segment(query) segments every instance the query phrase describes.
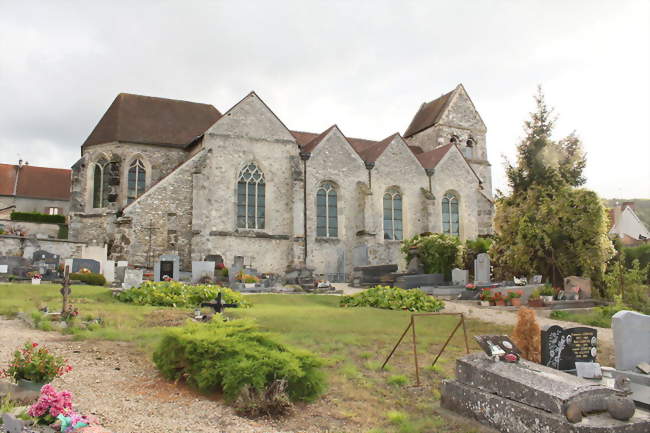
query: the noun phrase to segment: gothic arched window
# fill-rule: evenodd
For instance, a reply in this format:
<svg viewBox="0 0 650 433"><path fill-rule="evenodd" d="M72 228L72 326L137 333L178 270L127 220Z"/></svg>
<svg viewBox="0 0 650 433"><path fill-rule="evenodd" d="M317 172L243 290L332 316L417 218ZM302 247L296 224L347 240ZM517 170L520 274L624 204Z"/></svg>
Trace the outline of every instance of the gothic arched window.
<svg viewBox="0 0 650 433"><path fill-rule="evenodd" d="M241 170L238 178L237 197L237 227L248 229L264 229L265 225L265 185L264 174L254 163L250 163Z"/></svg>
<svg viewBox="0 0 650 433"><path fill-rule="evenodd" d="M459 204L458 199L455 194L449 192L444 195L442 202L442 230L444 234L459 236Z"/></svg>
<svg viewBox="0 0 650 433"><path fill-rule="evenodd" d="M146 171L143 162L139 159L135 159L130 165L128 173L128 182L127 203L131 203L136 199L143 193L145 189Z"/></svg>
<svg viewBox="0 0 650 433"><path fill-rule="evenodd" d="M319 188L316 195L316 210L317 218L316 235L319 237L330 237L334 238L338 236L337 205L337 193L334 184L330 182L324 182Z"/></svg>
<svg viewBox="0 0 650 433"><path fill-rule="evenodd" d="M392 188L387 190L383 197L384 229L384 239L391 240L403 240L402 208L402 198L399 190Z"/></svg>
<svg viewBox="0 0 650 433"><path fill-rule="evenodd" d="M102 208L107 206L108 200L108 196L109 184L108 180L109 176L108 169L108 161L102 157L94 164L93 179L93 208Z"/></svg>

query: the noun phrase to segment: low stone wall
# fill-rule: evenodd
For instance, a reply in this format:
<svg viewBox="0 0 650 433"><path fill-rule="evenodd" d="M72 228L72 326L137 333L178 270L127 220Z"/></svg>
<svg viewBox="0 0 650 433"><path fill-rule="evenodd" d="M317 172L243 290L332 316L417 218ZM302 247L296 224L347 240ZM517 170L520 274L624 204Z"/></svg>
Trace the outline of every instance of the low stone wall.
<svg viewBox="0 0 650 433"><path fill-rule="evenodd" d="M59 228L59 224L47 223L26 222L22 221L15 221L7 219L0 219L0 226L4 226L6 232L9 227L19 228L27 233L28 236L35 236L39 238L52 238L56 239L58 236Z"/></svg>
<svg viewBox="0 0 650 433"><path fill-rule="evenodd" d="M31 237L24 237L5 235L0 235L0 256L19 256L31 260L35 251L42 250L58 255L63 258L82 258L82 247L85 243L64 240L52 239L42 239Z"/></svg>

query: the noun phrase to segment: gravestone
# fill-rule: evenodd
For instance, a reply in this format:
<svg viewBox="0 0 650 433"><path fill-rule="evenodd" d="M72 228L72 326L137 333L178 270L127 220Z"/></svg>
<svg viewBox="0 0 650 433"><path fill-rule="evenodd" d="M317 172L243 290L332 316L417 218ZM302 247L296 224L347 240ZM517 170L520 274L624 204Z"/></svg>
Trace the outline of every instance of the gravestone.
<svg viewBox="0 0 650 433"><path fill-rule="evenodd" d="M595 362L597 357L597 330L593 328L581 327L569 328L565 329L557 325L545 326L541 334L541 364L553 368L560 370L572 370L576 368L575 362Z"/></svg>
<svg viewBox="0 0 650 433"><path fill-rule="evenodd" d="M8 266L7 264L3 264L1 265L0 266L0 274L7 274L8 272Z"/></svg>
<svg viewBox="0 0 650 433"><path fill-rule="evenodd" d="M123 283L125 278L125 273L126 269L129 269L125 266L117 266L115 269L115 280L113 281L117 281L119 283Z"/></svg>
<svg viewBox="0 0 650 433"><path fill-rule="evenodd" d="M491 281L490 274L490 267L491 267L489 254L485 253L479 253L474 262L474 267L475 283L480 284L488 283Z"/></svg>
<svg viewBox="0 0 650 433"><path fill-rule="evenodd" d="M615 365L617 370L635 370L638 365L643 362L650 363L650 316L632 311L623 310L616 313L612 318L612 328L614 340L615 352Z"/></svg>
<svg viewBox="0 0 650 433"><path fill-rule="evenodd" d="M531 280L531 284L541 284L542 282L542 275L534 275Z"/></svg>
<svg viewBox="0 0 650 433"><path fill-rule="evenodd" d="M83 269L87 269L94 273L100 273L100 264L97 260L89 259L83 259L74 258L72 261L72 268L71 272L76 273Z"/></svg>
<svg viewBox="0 0 650 433"><path fill-rule="evenodd" d="M164 277L167 276L172 279L178 281L180 276L180 256L173 254L166 254L160 256L159 260L155 263L154 268L154 280L158 282L164 281Z"/></svg>
<svg viewBox="0 0 650 433"><path fill-rule="evenodd" d="M140 269L132 269L126 268L125 271L124 281L122 284L122 288L127 290L133 287L138 287L142 284L143 278L143 271Z"/></svg>
<svg viewBox="0 0 650 433"><path fill-rule="evenodd" d="M108 283L112 283L115 279L115 261L109 260L108 259L105 263L104 270L104 276L105 278Z"/></svg>
<svg viewBox="0 0 650 433"><path fill-rule="evenodd" d="M454 285L465 286L468 282L469 276L469 272L470 271L457 268L453 268L451 273L452 283Z"/></svg>
<svg viewBox="0 0 650 433"><path fill-rule="evenodd" d="M420 259L418 255L414 255L411 259L408 264L406 272L409 274L423 274L424 272L424 266Z"/></svg>
<svg viewBox="0 0 650 433"><path fill-rule="evenodd" d="M127 267L128 265L128 261L117 261L117 262L116 266L119 267Z"/></svg>
<svg viewBox="0 0 650 433"><path fill-rule="evenodd" d="M205 277L209 278L210 280L214 279L215 262L211 261L192 261L192 275L191 282L196 283Z"/></svg>
<svg viewBox="0 0 650 433"><path fill-rule="evenodd" d="M11 275L15 275L20 277L24 277L28 272L32 270L32 266L29 260L21 256L0 256L0 265L6 265L7 269L6 273Z"/></svg>
<svg viewBox="0 0 650 433"><path fill-rule="evenodd" d="M564 279L564 288L565 292L569 293L573 291L578 291L580 299L587 299L591 298L592 286L591 280L588 278L584 278L576 276L569 276ZM575 289L579 289L579 291Z"/></svg>
<svg viewBox="0 0 650 433"><path fill-rule="evenodd" d="M17 418L13 415L9 413L4 413L2 416L3 425L7 433L19 433L23 432L24 426L25 425L23 421Z"/></svg>
<svg viewBox="0 0 650 433"><path fill-rule="evenodd" d="M233 264L231 267L229 271L229 281L231 284L235 282L237 274L239 274L244 268L244 257L242 256L236 256L235 255Z"/></svg>
<svg viewBox="0 0 650 433"><path fill-rule="evenodd" d="M36 250L32 255L32 260L34 264L41 263L53 264L58 265L60 257L57 255L44 250Z"/></svg>

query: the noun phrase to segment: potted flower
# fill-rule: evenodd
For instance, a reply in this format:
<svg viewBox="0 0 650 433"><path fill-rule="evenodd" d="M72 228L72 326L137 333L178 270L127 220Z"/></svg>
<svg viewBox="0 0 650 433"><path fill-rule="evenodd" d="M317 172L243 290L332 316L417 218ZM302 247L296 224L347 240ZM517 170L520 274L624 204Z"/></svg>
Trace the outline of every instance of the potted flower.
<svg viewBox="0 0 650 433"><path fill-rule="evenodd" d="M531 294L528 299L528 306L537 308L542 307L544 306L544 302L542 301L540 293L540 289L535 289Z"/></svg>
<svg viewBox="0 0 650 433"><path fill-rule="evenodd" d="M542 300L545 304L550 304L553 300L555 293L555 291L552 286L547 284L540 290L539 294Z"/></svg>
<svg viewBox="0 0 650 433"><path fill-rule="evenodd" d="M523 291L519 290L515 290L517 291L509 291L507 295L507 299L509 304L513 306L520 306L521 304L521 298L523 294Z"/></svg>
<svg viewBox="0 0 650 433"><path fill-rule="evenodd" d="M26 342L22 349L17 349L14 353L13 358L7 369L0 370L0 375L11 378L15 381L20 388L38 391L45 384L49 383L55 378L60 376L72 370L71 366L67 364L63 358L54 355L47 349L34 342Z"/></svg>
<svg viewBox="0 0 650 433"><path fill-rule="evenodd" d="M490 289L486 288L484 288L479 296L481 306L489 306L492 297Z"/></svg>
<svg viewBox="0 0 650 433"><path fill-rule="evenodd" d="M506 301L502 293L497 291L497 292L494 293L493 297L494 305L499 306L503 306L507 305L505 303Z"/></svg>
<svg viewBox="0 0 650 433"><path fill-rule="evenodd" d="M31 279L32 284L40 284L42 277L43 277L42 274L35 272L30 272L27 274Z"/></svg>

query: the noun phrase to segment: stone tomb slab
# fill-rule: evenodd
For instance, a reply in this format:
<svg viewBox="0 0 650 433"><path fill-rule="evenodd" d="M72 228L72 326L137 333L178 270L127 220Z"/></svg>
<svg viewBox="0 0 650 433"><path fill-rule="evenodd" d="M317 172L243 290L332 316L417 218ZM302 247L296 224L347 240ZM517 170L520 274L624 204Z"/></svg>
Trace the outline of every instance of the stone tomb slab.
<svg viewBox="0 0 650 433"><path fill-rule="evenodd" d="M417 274L415 275L402 275L397 277L394 284L396 288L397 287L404 289L409 289L418 288L426 286L438 286L444 283L444 278L443 274Z"/></svg>
<svg viewBox="0 0 650 433"><path fill-rule="evenodd" d="M547 412L563 416L568 404L581 398L587 394L591 397L599 397L606 398L616 394L614 389L595 384L591 382L560 371L521 359L518 363L495 362L482 353L469 355L457 360L456 367L457 381L465 385L490 393L496 394L506 399L516 401Z"/></svg>
<svg viewBox="0 0 650 433"><path fill-rule="evenodd" d="M126 268L125 271L124 281L122 285L123 289L129 289L133 287L138 287L142 284L143 278L143 270L139 269L132 269Z"/></svg>
<svg viewBox="0 0 650 433"><path fill-rule="evenodd" d="M645 362L650 364L650 316L632 311L624 310L616 313L612 318L612 328L614 340L615 352L615 365L617 370L627 370L634 371L639 364Z"/></svg>
<svg viewBox="0 0 650 433"><path fill-rule="evenodd" d="M557 325L543 327L541 341L541 364L560 370L574 370L576 362L596 362L597 356L597 329L586 327L565 328Z"/></svg>
<svg viewBox="0 0 650 433"><path fill-rule="evenodd" d="M192 261L192 271L191 282L196 283L207 276L210 280L214 279L215 261Z"/></svg>
<svg viewBox="0 0 650 433"><path fill-rule="evenodd" d="M160 256L159 260L154 264L154 280L158 282L163 281L165 276L167 276L177 281L180 279L180 256L173 254L166 254Z"/></svg>
<svg viewBox="0 0 650 433"><path fill-rule="evenodd" d="M460 286L466 286L469 280L469 271L464 269L454 268L452 271L451 276L452 280L452 284Z"/></svg>
<svg viewBox="0 0 650 433"><path fill-rule="evenodd" d="M491 282L491 264L489 255L486 253L479 253L474 262L474 268L475 282L476 284L487 283Z"/></svg>
<svg viewBox="0 0 650 433"><path fill-rule="evenodd" d="M569 423L563 415L550 413L540 409L461 383L457 381L443 380L441 406L467 417L472 418L499 431L509 433L650 433L650 413L644 410L637 409L633 417L627 421L620 421L612 418L606 413L589 415L576 424Z"/></svg>

